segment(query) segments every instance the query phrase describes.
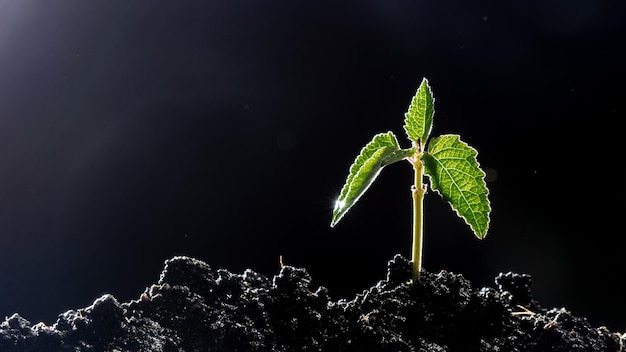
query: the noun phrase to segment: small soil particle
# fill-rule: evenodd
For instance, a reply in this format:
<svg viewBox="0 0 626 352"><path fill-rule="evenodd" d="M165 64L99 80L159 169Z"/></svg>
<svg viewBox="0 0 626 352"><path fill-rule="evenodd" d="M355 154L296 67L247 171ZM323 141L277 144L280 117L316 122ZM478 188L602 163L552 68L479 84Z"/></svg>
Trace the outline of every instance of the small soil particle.
<svg viewBox="0 0 626 352"><path fill-rule="evenodd" d="M470 352L475 351L532 352L617 352L622 351L622 336L603 327L592 327L585 318L577 317L564 309L544 309L531 297L531 276L514 273L501 273L495 279L496 288L485 287L476 289L462 275L443 271L437 273L423 272L419 280L411 283L411 262L397 254L389 263L386 278L351 299L332 300L326 288L312 286L311 278L305 269L285 265L272 280L251 270L236 274L223 269L213 270L208 264L193 258L178 256L166 261L158 282L145 290L136 300L120 304L111 294L99 297L91 306L62 313L51 327L41 323L34 325L16 313L0 324L0 352L92 352L107 351L176 352L206 351L233 352L387 352Z"/></svg>

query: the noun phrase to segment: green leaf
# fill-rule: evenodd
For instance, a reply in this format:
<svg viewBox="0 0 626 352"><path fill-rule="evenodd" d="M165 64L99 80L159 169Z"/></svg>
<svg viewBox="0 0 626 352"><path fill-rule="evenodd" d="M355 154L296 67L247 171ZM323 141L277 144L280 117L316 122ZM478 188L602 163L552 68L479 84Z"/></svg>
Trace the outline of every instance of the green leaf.
<svg viewBox="0 0 626 352"><path fill-rule="evenodd" d="M382 165L384 166L415 156L416 150L416 148L411 148L407 149L400 149L395 151L384 157L381 161Z"/></svg>
<svg viewBox="0 0 626 352"><path fill-rule="evenodd" d="M362 195L369 187L379 174L383 167L397 161L401 160L397 155L400 149L395 135L391 132L378 134L363 148L358 156L350 167L349 174L334 207L331 227L334 227L343 216Z"/></svg>
<svg viewBox="0 0 626 352"><path fill-rule="evenodd" d="M409 138L413 141L421 141L422 145L424 145L430 133L432 126L432 122L434 111L434 99L430 87L426 78L424 78L421 83L409 106L408 110L405 114L405 123L404 128Z"/></svg>
<svg viewBox="0 0 626 352"><path fill-rule="evenodd" d="M470 226L476 236L480 239L484 238L487 232L489 224L490 204L487 197L488 191L484 179L485 173L481 170L476 158L477 151L460 140L458 135L444 135L431 139L428 146L428 151L423 154L424 166L424 171L429 177L431 181L431 188L440 193L444 199L449 202L458 215Z"/></svg>

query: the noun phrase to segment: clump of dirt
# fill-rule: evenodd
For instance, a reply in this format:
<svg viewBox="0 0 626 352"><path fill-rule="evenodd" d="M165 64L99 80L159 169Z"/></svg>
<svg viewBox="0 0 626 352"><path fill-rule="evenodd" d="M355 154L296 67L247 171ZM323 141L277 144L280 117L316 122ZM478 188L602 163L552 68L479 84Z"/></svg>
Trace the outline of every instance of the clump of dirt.
<svg viewBox="0 0 626 352"><path fill-rule="evenodd" d="M336 352L405 352L506 351L621 352L624 337L603 327L593 327L583 318L575 316L565 309L545 309L532 299L530 275L503 272L495 278L495 287L474 288L462 275L443 271L436 273L424 272L418 281L410 283L411 265L407 259L397 254L389 263L386 278L351 299L332 300L326 287L313 287L310 277L305 269L285 265L272 280L249 269L238 275L222 269L214 270L206 263L193 258L180 256L167 260L158 282L145 290L138 300L120 303L111 294L100 297L91 306L62 313L51 327L41 323L34 325L16 313L0 324L0 352L107 351L176 352L202 351L239 352L302 352L313 351Z"/></svg>

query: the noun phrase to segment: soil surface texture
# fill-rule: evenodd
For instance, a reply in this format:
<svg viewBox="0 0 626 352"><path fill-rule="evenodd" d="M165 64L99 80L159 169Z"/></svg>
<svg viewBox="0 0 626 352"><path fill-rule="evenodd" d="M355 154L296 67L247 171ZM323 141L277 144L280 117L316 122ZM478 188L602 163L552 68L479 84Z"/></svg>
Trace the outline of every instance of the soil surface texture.
<svg viewBox="0 0 626 352"><path fill-rule="evenodd" d="M193 258L180 256L167 260L158 282L145 290L137 300L121 303L109 294L99 297L91 306L62 313L51 327L41 323L33 325L18 314L7 317L0 325L0 352L108 351L175 352L207 351L234 352L305 352L310 351L349 352L503 351L561 351L565 352L590 351L615 352L626 350L624 337L603 327L592 327L585 318L575 316L565 309L544 308L531 297L531 276L514 273L501 273L495 279L494 287L474 288L462 275L443 271L436 273L424 272L418 281L410 282L411 266L407 259L397 254L389 263L386 278L351 299L332 300L326 287L312 287L310 277L305 269L285 265L272 280L249 269L239 275L222 269L214 270L206 263Z"/></svg>

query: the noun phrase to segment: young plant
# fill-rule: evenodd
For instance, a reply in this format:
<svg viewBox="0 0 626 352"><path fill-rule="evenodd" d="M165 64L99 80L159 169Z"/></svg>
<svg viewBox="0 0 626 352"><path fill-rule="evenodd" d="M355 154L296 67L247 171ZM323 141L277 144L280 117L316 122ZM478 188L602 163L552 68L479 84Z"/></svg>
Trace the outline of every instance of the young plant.
<svg viewBox="0 0 626 352"><path fill-rule="evenodd" d="M459 136L450 134L428 139L432 126L434 111L434 99L428 82L424 77L405 114L404 129L408 137L412 142L412 148L401 149L393 132L377 134L361 151L349 169L349 174L335 205L330 226L334 227L370 186L385 166L404 160L410 162L415 172L415 183L411 188L413 199L413 246L412 250L413 280L418 280L421 268L423 229L423 199L428 187L423 182L424 174L429 175L430 187L441 195L470 227L478 239L484 239L489 225L490 206L486 184L484 180L485 174L481 169L477 160L477 151L462 141Z"/></svg>

